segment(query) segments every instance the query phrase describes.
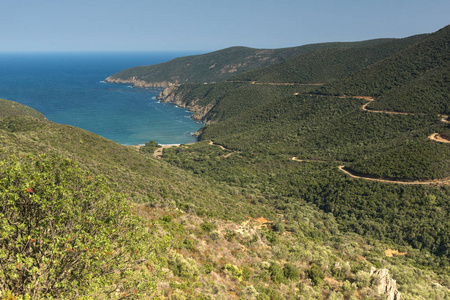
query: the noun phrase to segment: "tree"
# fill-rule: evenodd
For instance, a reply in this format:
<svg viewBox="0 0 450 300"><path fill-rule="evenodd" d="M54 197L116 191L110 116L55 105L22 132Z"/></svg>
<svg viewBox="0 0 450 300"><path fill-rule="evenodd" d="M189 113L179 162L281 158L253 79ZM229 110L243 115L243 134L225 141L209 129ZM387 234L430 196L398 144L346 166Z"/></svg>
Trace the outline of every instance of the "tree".
<svg viewBox="0 0 450 300"><path fill-rule="evenodd" d="M157 148L162 147L156 141L152 140L148 142L143 146L139 148L139 150L140 152L153 154L153 153Z"/></svg>

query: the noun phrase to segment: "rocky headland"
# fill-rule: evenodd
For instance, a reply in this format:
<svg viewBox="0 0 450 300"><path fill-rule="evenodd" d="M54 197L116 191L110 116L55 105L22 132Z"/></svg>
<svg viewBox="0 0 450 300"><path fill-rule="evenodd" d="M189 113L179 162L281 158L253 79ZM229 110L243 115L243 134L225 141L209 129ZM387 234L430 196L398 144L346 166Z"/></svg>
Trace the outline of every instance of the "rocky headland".
<svg viewBox="0 0 450 300"><path fill-rule="evenodd" d="M194 99L187 102L185 99L185 93L181 92L178 85L172 85L167 87L162 91L160 93L157 97L157 99L164 103L171 103L184 108L189 109L193 113L192 118L195 120L200 121L206 124L212 123L205 118L209 111L214 107L215 103L211 103L205 106L200 105L198 104L199 98Z"/></svg>
<svg viewBox="0 0 450 300"><path fill-rule="evenodd" d="M105 79L105 82L114 83L119 83L130 84L134 87L147 88L165 88L177 85L177 83L170 82L166 81L156 82L148 82L144 80L138 78L135 76L127 78L129 79L118 78L114 78L110 76Z"/></svg>

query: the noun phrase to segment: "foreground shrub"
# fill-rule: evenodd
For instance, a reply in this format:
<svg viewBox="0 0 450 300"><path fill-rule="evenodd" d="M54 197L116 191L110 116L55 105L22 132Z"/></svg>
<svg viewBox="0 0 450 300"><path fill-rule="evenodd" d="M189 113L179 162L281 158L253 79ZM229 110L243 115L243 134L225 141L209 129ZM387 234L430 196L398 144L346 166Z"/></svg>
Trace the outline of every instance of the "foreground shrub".
<svg viewBox="0 0 450 300"><path fill-rule="evenodd" d="M144 244L148 240L145 230L141 229L137 218L132 215L123 195L111 192L103 178L93 176L83 170L73 161L57 157L39 157L25 156L20 159L0 151L0 291L7 291L34 299L46 297L75 298L94 290L97 295L114 292L139 294L137 288L124 280L139 261L145 261ZM147 281L141 277L140 285Z"/></svg>

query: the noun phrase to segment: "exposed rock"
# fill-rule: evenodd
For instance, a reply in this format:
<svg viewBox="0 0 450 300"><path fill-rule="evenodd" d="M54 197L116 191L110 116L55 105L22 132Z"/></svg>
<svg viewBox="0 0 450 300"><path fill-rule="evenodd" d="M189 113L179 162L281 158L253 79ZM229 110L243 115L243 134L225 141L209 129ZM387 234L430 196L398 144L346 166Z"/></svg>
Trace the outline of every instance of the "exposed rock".
<svg viewBox="0 0 450 300"><path fill-rule="evenodd" d="M387 269L381 269L377 270L373 267L370 274L373 278L372 281L374 286L377 290L378 294L384 294L386 300L400 300L400 292L397 290L396 281L390 277L389 270Z"/></svg>
<svg viewBox="0 0 450 300"><path fill-rule="evenodd" d="M204 119L205 117L215 105L215 103L211 103L205 106L197 105L199 98L188 101L187 103L184 99L185 94L178 90L178 85L173 85L164 89L156 98L162 102L172 103L180 107L186 108L193 112L192 118L198 121L202 121L205 123L211 123Z"/></svg>
<svg viewBox="0 0 450 300"><path fill-rule="evenodd" d="M127 79L117 78L112 78L111 76L107 78L106 77L105 82L114 83L118 83L133 84L131 85L135 87L148 88L165 88L176 85L178 84L176 83L166 81L158 82L148 82L143 80L136 77L131 77Z"/></svg>

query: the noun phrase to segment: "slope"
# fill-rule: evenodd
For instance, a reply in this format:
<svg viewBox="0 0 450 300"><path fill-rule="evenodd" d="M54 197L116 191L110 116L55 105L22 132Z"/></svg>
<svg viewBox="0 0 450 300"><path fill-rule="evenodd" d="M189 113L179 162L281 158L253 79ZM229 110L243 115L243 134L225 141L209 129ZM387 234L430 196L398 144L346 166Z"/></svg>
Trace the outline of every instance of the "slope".
<svg viewBox="0 0 450 300"><path fill-rule="evenodd" d="M450 53L450 25L440 30L428 36L414 46L407 48L384 60L380 61L365 69L358 71L351 75L325 87L319 88L319 93L339 95L357 95L374 96L378 100L370 104L368 108L386 109L392 111L448 114L448 85Z"/></svg>
<svg viewBox="0 0 450 300"><path fill-rule="evenodd" d="M131 83L137 86L167 87L174 84L214 82L225 81L233 76L243 72L279 63L290 57L304 53L308 53L321 49L349 47L361 47L383 43L390 39L378 39L359 42L314 44L290 48L274 49L256 49L244 47L233 47L205 54L178 58L169 62L148 66L141 66L128 69L112 75L105 80L109 82Z"/></svg>
<svg viewBox="0 0 450 300"><path fill-rule="evenodd" d="M433 287L432 282L447 284L444 270L443 275L411 266L418 263L436 267L439 263L424 260L420 252L407 246L399 249L406 257L387 257L384 253L399 244L366 240L352 233L341 232L334 217L323 212L299 198L281 195L265 197L258 189L258 185L268 183L263 180L250 186L237 187L215 182L207 177L213 169L205 170L207 176L194 175L161 161L78 128L54 123L19 113L0 118L0 161L1 199L7 199L0 208L2 235L0 242L2 246L0 284L0 296L12 299L51 297L73 299L146 299L150 298L177 299L188 297L198 299L236 298L336 298L359 296L381 299L386 296L380 289L376 274L392 274L398 280L401 293L407 297L446 297L446 286ZM34 222L24 222L24 218L13 218L17 213L12 205L22 206ZM200 166L205 163L215 164L221 161L210 152L208 156L194 158ZM268 184L279 190L286 176L291 177L291 172L287 169L280 173L281 181ZM435 193L432 205L442 206L442 195ZM227 151L208 143L201 143L190 147L205 147ZM442 210L435 215L437 220L446 220ZM272 161L271 172L277 172L277 163ZM22 222L17 226L7 226L8 222ZM191 151L186 146L172 151ZM45 154L37 157L26 153ZM247 173L234 173L238 178ZM291 165L297 173L299 165ZM11 240L20 247L11 247ZM51 277L55 269L58 277ZM19 238L8 238L14 233ZM428 223L428 214L422 219ZM117 191L125 192L127 196L121 195Z"/></svg>
<svg viewBox="0 0 450 300"><path fill-rule="evenodd" d="M236 81L279 82L316 83L327 83L351 74L357 70L365 68L376 62L392 55L422 40L427 35L418 35L402 39L390 40L374 45L368 45L364 47L349 47L322 49L310 53L298 55L276 65L250 71L234 77L229 80Z"/></svg>
<svg viewBox="0 0 450 300"><path fill-rule="evenodd" d="M45 119L44 115L37 111L29 107L13 101L2 99L0 99L0 118L6 117L9 116L14 116L21 115L34 117L40 119Z"/></svg>
<svg viewBox="0 0 450 300"><path fill-rule="evenodd" d="M226 218L229 210L234 210L228 205L240 207L233 216L239 220L250 213L244 207L246 203L237 197L230 197L229 192L225 187L196 179L182 171L140 153L131 147L126 147L76 127L66 125L62 125L28 116L11 116L0 119L0 146L9 152L20 155L24 153L41 154L57 154L80 162L85 169L106 176L111 183L117 184L117 191L126 193L133 202L152 202L156 204L168 198L180 207L185 207L199 214L212 214ZM217 199L214 206L209 206L209 198Z"/></svg>
<svg viewBox="0 0 450 300"><path fill-rule="evenodd" d="M226 101L220 122L206 126L201 131L200 139L206 141L212 140L214 144L223 146L226 150L219 155L205 146L191 146L187 149L165 151L163 158L180 167L241 188L251 187L277 202L286 197L294 202L298 199L304 199L335 215L340 225L349 230L383 239L390 239L433 253L440 260L448 262L448 235L441 235L447 224L442 223L440 218L447 218L449 190L448 185L414 186L352 178L340 171L338 167L344 165L349 169L366 177L391 180L404 183L419 180L425 181L449 178L450 161L448 144L431 141L427 137L436 132L443 133L448 131L448 126L437 113L443 112L407 114L369 110L377 98L366 106L367 102L363 96L382 96L398 87L413 83L412 79L418 78L420 74L427 74L428 78L440 79L436 85L430 85L422 94L428 97L441 93L449 86L440 77L448 57L448 31L447 27L394 54L331 84L326 85L319 89L322 95L313 95L300 85L285 85L229 83L222 97L219 91L225 84L208 85L203 88L195 87L189 97L180 96L180 101L188 98L198 104L199 108L213 111ZM256 98L241 92L259 88L263 91L269 86L277 89L275 98L266 92L254 92ZM356 97L325 96L325 92L333 95L352 94ZM216 157L212 160L201 160L201 156ZM417 222L419 218L423 227L419 228ZM445 92L440 101L446 100ZM294 157L301 161L290 160ZM425 213L422 207L428 207ZM445 211L444 215L436 216Z"/></svg>

